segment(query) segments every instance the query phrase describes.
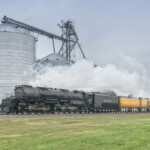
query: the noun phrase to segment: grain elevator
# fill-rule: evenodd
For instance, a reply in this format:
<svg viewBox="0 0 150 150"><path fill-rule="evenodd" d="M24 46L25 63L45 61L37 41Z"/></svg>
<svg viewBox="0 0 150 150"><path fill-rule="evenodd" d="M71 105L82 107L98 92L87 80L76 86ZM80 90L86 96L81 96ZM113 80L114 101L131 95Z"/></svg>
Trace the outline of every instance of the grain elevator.
<svg viewBox="0 0 150 150"><path fill-rule="evenodd" d="M24 84L28 81L29 81L31 77L28 73L29 73L30 68L35 61L35 38L29 35L18 29L13 25L8 23L2 23L0 26L0 101L7 96L11 95L13 92L14 87L17 85Z"/></svg>

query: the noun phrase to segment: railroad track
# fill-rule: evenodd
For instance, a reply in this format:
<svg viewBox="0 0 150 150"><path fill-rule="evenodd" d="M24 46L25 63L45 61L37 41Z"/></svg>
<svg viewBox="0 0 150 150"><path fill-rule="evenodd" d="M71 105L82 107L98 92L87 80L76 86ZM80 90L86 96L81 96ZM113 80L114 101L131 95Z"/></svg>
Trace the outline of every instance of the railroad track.
<svg viewBox="0 0 150 150"><path fill-rule="evenodd" d="M22 118L32 118L47 117L67 117L82 116L94 116L98 115L96 116L101 115L130 115L145 114L150 114L150 113L91 113L87 114L81 113L83 114L79 113L81 114L76 114L70 113L72 114L68 113L64 114L65 113L57 113L53 114L0 114L0 119L4 119L15 118L19 118L17 119Z"/></svg>

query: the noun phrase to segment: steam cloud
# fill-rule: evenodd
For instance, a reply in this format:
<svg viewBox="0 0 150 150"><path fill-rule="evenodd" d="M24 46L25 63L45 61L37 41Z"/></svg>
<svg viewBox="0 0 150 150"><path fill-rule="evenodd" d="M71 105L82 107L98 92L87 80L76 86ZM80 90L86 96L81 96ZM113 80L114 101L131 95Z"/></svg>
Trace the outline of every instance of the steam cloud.
<svg viewBox="0 0 150 150"><path fill-rule="evenodd" d="M98 66L94 68L94 65L91 61L83 60L77 62L71 66L63 67L64 66L51 67L47 67L43 68L40 72L36 72L36 78L28 83L30 84L30 85L38 87L49 87L65 89L73 90L77 90L97 92L103 92L103 90L113 90L118 93L117 94L121 95L125 95L134 94L135 96L139 96L148 97L148 93L145 89L147 88L147 81L148 83L146 71L144 69L140 71L136 71L124 69L120 68L115 65L110 64L103 67Z"/></svg>

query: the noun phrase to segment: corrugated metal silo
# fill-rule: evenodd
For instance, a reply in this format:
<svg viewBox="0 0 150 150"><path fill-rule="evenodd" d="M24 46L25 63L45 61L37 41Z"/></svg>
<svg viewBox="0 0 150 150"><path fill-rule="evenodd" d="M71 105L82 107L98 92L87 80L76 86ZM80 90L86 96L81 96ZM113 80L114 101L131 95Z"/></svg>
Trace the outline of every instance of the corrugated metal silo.
<svg viewBox="0 0 150 150"><path fill-rule="evenodd" d="M19 84L25 84L30 80L31 76L30 74L29 76L29 69L33 64L34 63L36 58L35 53L35 38L27 34L24 34L23 32L16 28L12 25L7 23L3 23L0 27L0 102L1 100L1 99L12 94L14 87Z"/></svg>

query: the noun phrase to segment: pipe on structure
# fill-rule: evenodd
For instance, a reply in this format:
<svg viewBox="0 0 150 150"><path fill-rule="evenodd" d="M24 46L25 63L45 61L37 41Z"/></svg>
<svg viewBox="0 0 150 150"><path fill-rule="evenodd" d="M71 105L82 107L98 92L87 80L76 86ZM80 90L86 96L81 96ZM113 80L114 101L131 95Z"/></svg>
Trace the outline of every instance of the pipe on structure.
<svg viewBox="0 0 150 150"><path fill-rule="evenodd" d="M61 36L56 35L40 29L32 26L15 20L4 16L2 20L2 23L9 23L15 25L15 26L29 31L30 32L34 32L42 35L47 36L47 37L52 39L52 41L54 53L56 53L55 47L54 40L55 39L62 41L62 45L58 53L60 55L65 56L66 59L71 61L71 55L72 51L75 47L77 44L82 54L83 58L87 59L86 58L81 47L79 43L79 40L73 25L72 21L69 20L61 25L60 28L62 28L63 31L65 31L63 35Z"/></svg>
<svg viewBox="0 0 150 150"><path fill-rule="evenodd" d="M58 40L65 41L67 40L63 38L54 34L48 32L40 29L27 24L17 21L13 19L9 18L5 16L4 16L2 20L3 23L10 23L16 25L16 26L21 28L26 29L32 32L35 32L42 35L48 36L48 37L53 39L54 38Z"/></svg>

